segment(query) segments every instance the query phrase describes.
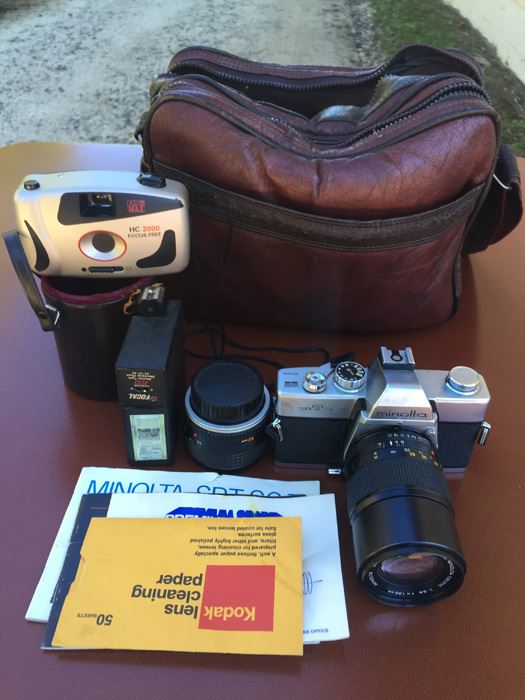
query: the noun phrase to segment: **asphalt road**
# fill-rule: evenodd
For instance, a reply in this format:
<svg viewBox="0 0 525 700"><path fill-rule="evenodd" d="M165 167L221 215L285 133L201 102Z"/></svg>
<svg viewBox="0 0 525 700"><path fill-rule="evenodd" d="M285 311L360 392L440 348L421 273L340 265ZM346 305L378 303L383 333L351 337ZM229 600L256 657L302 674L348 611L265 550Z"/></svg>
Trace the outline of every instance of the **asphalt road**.
<svg viewBox="0 0 525 700"><path fill-rule="evenodd" d="M134 129L143 111L147 108L149 85L155 75L165 70L172 55L182 48L193 45L207 45L258 60L281 63L303 63L359 65L379 62L374 46L372 13L367 0L268 0L253 0L242 5L226 0L117 0L113 2L92 0L0 0L0 145L30 140L132 142Z"/></svg>

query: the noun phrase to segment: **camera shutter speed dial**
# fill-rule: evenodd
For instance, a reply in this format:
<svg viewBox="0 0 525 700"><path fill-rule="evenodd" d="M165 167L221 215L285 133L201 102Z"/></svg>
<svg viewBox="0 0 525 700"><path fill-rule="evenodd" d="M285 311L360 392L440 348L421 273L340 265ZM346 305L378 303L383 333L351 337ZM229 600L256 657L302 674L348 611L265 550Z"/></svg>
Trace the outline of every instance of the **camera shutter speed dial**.
<svg viewBox="0 0 525 700"><path fill-rule="evenodd" d="M348 391L355 391L361 388L365 384L366 378L365 368L357 362L351 361L345 361L338 364L335 369L334 376L334 383L341 389Z"/></svg>

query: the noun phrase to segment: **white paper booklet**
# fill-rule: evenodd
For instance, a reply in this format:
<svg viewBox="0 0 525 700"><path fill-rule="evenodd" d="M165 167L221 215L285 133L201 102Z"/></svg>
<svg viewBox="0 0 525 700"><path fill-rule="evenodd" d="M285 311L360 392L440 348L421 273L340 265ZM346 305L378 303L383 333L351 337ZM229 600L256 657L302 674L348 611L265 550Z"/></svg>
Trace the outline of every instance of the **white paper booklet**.
<svg viewBox="0 0 525 700"><path fill-rule="evenodd" d="M302 520L303 608L303 643L313 643L348 638L349 631L341 568L334 494L328 494L303 498L287 498L283 499L237 496L214 496L191 493L165 494L131 494L114 494L106 500L103 509L100 500L95 504L98 518L106 507L106 517L141 518L256 517L262 515L273 516L300 516Z"/></svg>
<svg viewBox="0 0 525 700"><path fill-rule="evenodd" d="M222 475L212 472L186 472L146 470L123 468L83 467L43 571L24 618L31 621L47 622L51 608L52 596L63 565L82 495L89 493L134 494L145 493L161 493L174 494L184 492L191 492L211 494L251 495L267 497L275 497L315 495L320 493L319 481L279 481L232 475Z"/></svg>

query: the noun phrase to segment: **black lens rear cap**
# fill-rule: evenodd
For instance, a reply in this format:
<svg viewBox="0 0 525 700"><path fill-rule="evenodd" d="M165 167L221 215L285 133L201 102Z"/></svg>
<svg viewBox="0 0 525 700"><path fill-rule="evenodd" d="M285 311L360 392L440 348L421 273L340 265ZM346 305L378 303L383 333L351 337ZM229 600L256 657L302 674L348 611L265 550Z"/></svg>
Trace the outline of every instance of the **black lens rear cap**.
<svg viewBox="0 0 525 700"><path fill-rule="evenodd" d="M264 384L261 376L257 370L249 365L238 361L216 360L207 364L197 371L192 380L190 402L193 409L201 418L209 422L224 425L232 425L246 422L256 416L264 406Z"/></svg>

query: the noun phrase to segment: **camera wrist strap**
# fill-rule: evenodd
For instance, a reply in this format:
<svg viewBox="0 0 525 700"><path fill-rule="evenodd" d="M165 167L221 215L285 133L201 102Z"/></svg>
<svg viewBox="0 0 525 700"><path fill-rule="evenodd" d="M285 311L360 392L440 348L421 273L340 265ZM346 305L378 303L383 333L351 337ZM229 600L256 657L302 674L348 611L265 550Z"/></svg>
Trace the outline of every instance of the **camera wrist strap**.
<svg viewBox="0 0 525 700"><path fill-rule="evenodd" d="M4 241L10 258L18 278L28 300L40 323L42 330L47 331L51 331L56 328L59 316L58 310L51 306L45 304L41 296L35 281L34 276L30 268L17 232L12 231L3 234Z"/></svg>

